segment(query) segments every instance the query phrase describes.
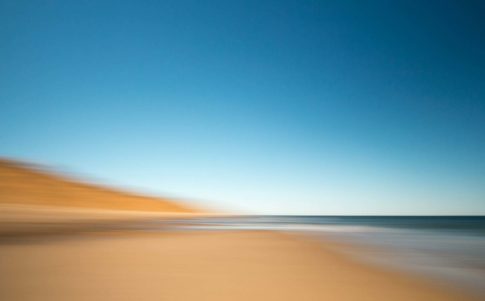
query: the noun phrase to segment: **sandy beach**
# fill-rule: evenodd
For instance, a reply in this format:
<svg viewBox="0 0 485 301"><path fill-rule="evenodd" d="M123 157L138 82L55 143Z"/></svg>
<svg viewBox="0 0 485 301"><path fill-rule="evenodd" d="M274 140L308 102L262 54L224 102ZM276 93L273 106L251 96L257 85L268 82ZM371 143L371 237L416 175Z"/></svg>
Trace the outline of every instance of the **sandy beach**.
<svg viewBox="0 0 485 301"><path fill-rule="evenodd" d="M87 234L44 236L39 234L17 239L2 239L0 246L0 300L340 300L424 300L476 300L471 297L423 280L359 263L343 255L332 242L321 244L300 237L268 231L186 232L160 232L100 231Z"/></svg>
<svg viewBox="0 0 485 301"><path fill-rule="evenodd" d="M184 206L167 199L145 197L66 179L38 168L0 160L0 269L0 300L30 301L83 300L225 300L319 300L354 301L365 300L422 301L475 300L466 294L420 278L365 264L348 256L348 248L359 251L357 246L340 245L330 240L316 241L296 235L273 231L238 230L222 231L175 229L166 223L171 218L183 219L207 216L212 214Z"/></svg>

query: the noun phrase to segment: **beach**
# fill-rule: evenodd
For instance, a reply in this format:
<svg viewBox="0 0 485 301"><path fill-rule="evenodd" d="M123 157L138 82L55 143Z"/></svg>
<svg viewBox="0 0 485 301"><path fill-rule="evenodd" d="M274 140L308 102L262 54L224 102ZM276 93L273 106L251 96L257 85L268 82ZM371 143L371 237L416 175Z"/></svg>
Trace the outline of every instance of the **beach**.
<svg viewBox="0 0 485 301"><path fill-rule="evenodd" d="M30 301L85 300L174 300L283 300L388 301L425 301L478 300L482 295L471 295L468 290L420 275L358 259L360 254L368 254L358 242L336 240L328 230L352 229L351 233L359 234L355 229L374 229L363 237L366 241L378 238L382 230L389 234L389 228L375 227L374 223L390 226L415 226L423 222L417 219L360 217L356 218L279 216L240 216L203 211L163 198L146 197L82 182L53 174L44 169L0 160L0 287L0 300ZM483 222L479 219L470 224L445 220L445 224L428 223L425 217L426 225L445 229L449 222L460 227L468 224L470 229L481 231ZM409 237L422 237L422 230L412 233ZM399 231L398 238L406 238ZM427 238L432 239L434 234L428 234ZM454 236L445 241L455 241Z"/></svg>
<svg viewBox="0 0 485 301"><path fill-rule="evenodd" d="M349 245L343 246L330 241L323 243L299 236L270 231L141 231L126 230L118 227L86 231L80 230L75 233L51 232L47 235L38 232L17 237L3 235L0 244L0 300L340 300L427 300L478 300L459 291L419 278L359 262L345 255L344 248L353 248Z"/></svg>

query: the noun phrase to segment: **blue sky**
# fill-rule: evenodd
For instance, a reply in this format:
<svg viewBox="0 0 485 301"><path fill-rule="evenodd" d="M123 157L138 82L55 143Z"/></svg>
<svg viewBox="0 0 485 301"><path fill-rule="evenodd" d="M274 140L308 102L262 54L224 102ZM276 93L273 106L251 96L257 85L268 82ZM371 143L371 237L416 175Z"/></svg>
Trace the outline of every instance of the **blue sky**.
<svg viewBox="0 0 485 301"><path fill-rule="evenodd" d="M0 156L42 163L90 179L147 193L192 199L196 204L239 212L285 214L485 214L485 6L479 1L216 1L0 1Z"/></svg>

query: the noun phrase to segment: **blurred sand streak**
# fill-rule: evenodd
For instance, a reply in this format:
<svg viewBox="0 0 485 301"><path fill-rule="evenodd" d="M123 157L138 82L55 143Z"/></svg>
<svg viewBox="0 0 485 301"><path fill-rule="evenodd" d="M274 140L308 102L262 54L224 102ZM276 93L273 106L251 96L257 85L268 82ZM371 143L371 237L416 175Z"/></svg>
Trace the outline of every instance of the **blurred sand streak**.
<svg viewBox="0 0 485 301"><path fill-rule="evenodd" d="M146 211L109 210L99 209L83 209L67 207L0 204L0 244L2 239L9 238L16 238L16 236L56 235L69 233L76 234L86 232L117 231L131 229L153 220L159 222L168 219L179 218L188 218L208 216L214 216L204 213L168 212Z"/></svg>

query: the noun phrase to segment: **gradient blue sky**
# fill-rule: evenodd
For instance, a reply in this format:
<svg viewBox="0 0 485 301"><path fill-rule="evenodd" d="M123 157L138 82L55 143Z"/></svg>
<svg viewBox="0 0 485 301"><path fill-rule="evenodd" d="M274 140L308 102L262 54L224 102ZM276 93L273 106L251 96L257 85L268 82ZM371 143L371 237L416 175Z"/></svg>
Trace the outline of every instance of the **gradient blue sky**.
<svg viewBox="0 0 485 301"><path fill-rule="evenodd" d="M297 214L485 214L485 6L482 1L203 1L0 1L0 156L38 162L109 184L160 195L168 195L197 200L196 204L243 212Z"/></svg>

